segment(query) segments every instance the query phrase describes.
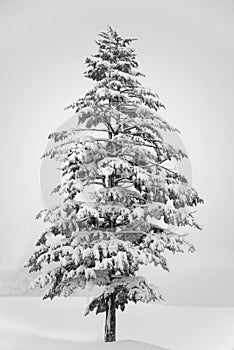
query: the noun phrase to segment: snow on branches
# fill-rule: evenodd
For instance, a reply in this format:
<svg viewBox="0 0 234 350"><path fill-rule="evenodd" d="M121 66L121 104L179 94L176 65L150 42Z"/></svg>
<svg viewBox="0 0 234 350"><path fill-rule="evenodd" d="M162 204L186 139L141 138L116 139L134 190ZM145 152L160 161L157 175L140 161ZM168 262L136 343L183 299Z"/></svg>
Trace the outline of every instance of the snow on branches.
<svg viewBox="0 0 234 350"><path fill-rule="evenodd" d="M120 276L114 279L110 285L99 295L95 298L91 299L86 309L85 315L87 315L92 311L96 309L96 314L98 314L106 311L107 305L105 301L109 295L114 295L114 300L115 308L120 308L123 312L126 305L129 301L133 301L135 304L139 301L147 303L159 301L163 300L159 290L155 285L149 284L145 278L140 276L130 276L124 278Z"/></svg>
<svg viewBox="0 0 234 350"><path fill-rule="evenodd" d="M165 132L179 132L158 114L158 110L163 106L157 94L143 86L139 81L143 74L139 72L135 52L131 45L133 39L123 39L110 27L107 32L101 33L98 42L98 53L87 58L85 76L95 82L95 86L71 106L76 111L78 119L77 127L49 134L49 138L54 141L53 147L45 152L44 156L62 162L61 183L52 191L60 194L62 203L40 212L37 217L43 220L48 226L36 243L36 250L30 258L27 265L30 271L42 271L31 286L49 287L43 298L53 298L60 295L69 296L78 288L85 288L90 284L104 287L104 291L90 302L86 314L94 310L98 313L106 310L106 300L110 294L114 296L115 307L123 310L128 301L142 302L158 301L162 299L158 289L147 282L144 278L137 275L140 266L150 264L168 270L165 251L175 253L194 250L193 245L187 241L187 235L176 233L181 227L190 227L200 229L194 218L194 207L203 202L196 191L182 175L167 168L163 162L173 160L177 162L188 156L185 152L165 141ZM79 194L89 190L90 185L94 186L85 201L80 199ZM174 226L177 231L169 229Z"/></svg>

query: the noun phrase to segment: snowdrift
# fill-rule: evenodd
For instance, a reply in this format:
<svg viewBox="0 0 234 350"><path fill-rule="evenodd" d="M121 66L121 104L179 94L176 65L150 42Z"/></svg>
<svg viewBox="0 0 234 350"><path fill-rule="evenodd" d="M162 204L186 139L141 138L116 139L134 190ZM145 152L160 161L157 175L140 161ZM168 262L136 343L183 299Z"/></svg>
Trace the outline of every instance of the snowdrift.
<svg viewBox="0 0 234 350"><path fill-rule="evenodd" d="M83 298L61 298L43 301L39 298L7 297L9 298L0 298L0 350L101 350L121 350L125 349L144 350L230 350L234 350L234 308L189 308L152 304L129 304L125 312L117 312L117 342L112 344L103 344L104 315L91 314L86 317L83 317L87 300Z"/></svg>

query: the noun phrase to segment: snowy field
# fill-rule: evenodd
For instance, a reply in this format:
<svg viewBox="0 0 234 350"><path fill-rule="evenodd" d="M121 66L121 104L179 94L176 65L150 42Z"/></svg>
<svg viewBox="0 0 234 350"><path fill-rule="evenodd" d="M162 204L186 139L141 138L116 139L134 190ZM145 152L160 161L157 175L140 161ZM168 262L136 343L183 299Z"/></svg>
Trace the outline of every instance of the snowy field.
<svg viewBox="0 0 234 350"><path fill-rule="evenodd" d="M90 314L87 318L83 316L86 303L86 298L71 298L42 301L39 297L20 298L9 298L0 298L0 350L51 350L104 349L134 349L138 350L145 349L159 350L163 349L178 350L234 350L234 308L200 308L176 307L161 305L130 304L124 313L118 311L117 328L117 334L118 342L114 344L102 344L104 321L104 315Z"/></svg>

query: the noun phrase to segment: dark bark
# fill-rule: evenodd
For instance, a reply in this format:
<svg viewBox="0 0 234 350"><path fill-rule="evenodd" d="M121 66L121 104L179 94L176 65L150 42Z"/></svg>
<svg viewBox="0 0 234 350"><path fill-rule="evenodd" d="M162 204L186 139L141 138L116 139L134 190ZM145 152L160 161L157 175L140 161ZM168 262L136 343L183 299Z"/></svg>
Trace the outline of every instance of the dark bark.
<svg viewBox="0 0 234 350"><path fill-rule="evenodd" d="M107 305L106 311L105 326L105 330L104 341L107 342L111 342L116 341L116 317L115 300L115 296L116 295L112 294L106 299L106 307Z"/></svg>

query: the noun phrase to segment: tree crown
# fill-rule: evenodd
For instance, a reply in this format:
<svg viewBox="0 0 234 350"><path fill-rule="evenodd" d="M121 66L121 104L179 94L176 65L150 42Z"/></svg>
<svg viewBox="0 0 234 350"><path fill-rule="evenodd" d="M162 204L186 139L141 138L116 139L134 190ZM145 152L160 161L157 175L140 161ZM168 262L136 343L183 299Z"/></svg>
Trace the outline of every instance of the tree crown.
<svg viewBox="0 0 234 350"><path fill-rule="evenodd" d="M164 162L174 160L179 161L188 156L184 151L175 147L166 141L165 132L179 132L159 115L158 110L163 106L157 94L144 87L137 79L143 76L139 71L135 52L131 45L133 39L123 39L110 26L107 31L101 33L98 41L98 53L86 59L87 68L84 75L95 82L94 87L70 106L77 113L78 121L77 127L50 134L49 138L54 139L54 146L43 155L62 162L62 182L53 191L61 194L62 200L57 206L42 211L38 215L49 225L37 242L37 249L28 262L31 271L41 270L46 263L53 266L34 281L34 286L51 285L44 298L62 295L69 295L77 288L84 288L91 283L105 287L104 291L88 305L87 313L96 308L97 312L105 311L106 305L104 301L111 292L116 295L115 304L123 310L129 300L136 302L140 300L147 302L162 299L159 291L142 277L136 275L142 264L154 264L168 270L164 251L182 252L186 249L193 252L194 248L187 240L186 235L178 233L177 229L187 226L200 229L194 218L194 207L203 202L196 191L189 183L184 176L167 168ZM80 194L89 191L85 199Z"/></svg>

